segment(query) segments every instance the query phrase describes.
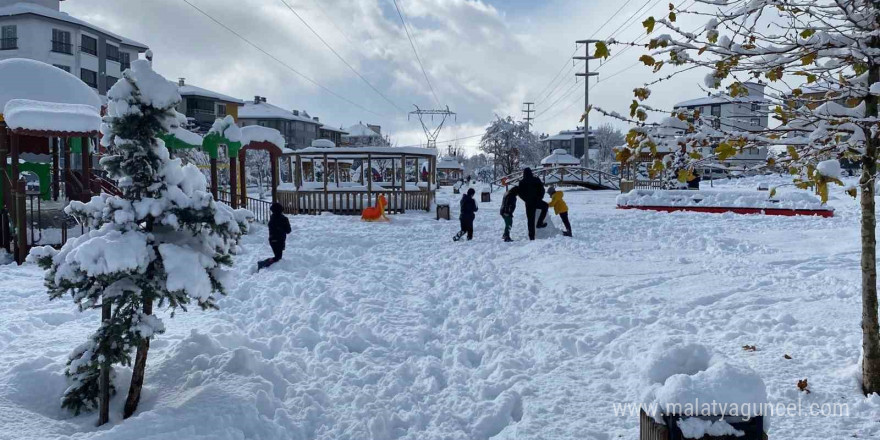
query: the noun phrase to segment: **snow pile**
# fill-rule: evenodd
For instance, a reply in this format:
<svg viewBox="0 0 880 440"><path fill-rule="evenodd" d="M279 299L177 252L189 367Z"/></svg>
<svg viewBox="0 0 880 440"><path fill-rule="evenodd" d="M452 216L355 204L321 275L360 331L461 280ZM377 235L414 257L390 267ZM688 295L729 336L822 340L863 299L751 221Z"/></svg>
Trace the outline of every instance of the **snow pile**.
<svg viewBox="0 0 880 440"><path fill-rule="evenodd" d="M177 126L172 128L169 133L179 140L186 144L194 146L202 146L203 138L199 135L181 127Z"/></svg>
<svg viewBox="0 0 880 440"><path fill-rule="evenodd" d="M254 125L240 128L242 146L246 146L253 142L266 142L271 143L280 148L285 148L286 142L284 138L278 130L271 128Z"/></svg>
<svg viewBox="0 0 880 440"><path fill-rule="evenodd" d="M217 118L208 132L208 135L217 134L231 142L241 142L241 129L236 124L234 119L230 114L223 118Z"/></svg>
<svg viewBox="0 0 880 440"><path fill-rule="evenodd" d="M805 192L799 191L783 192L771 197L768 192L725 191L661 190L647 190L637 189L625 194L618 195L616 200L618 207L695 207L718 208L794 209L807 210L832 210L819 199Z"/></svg>
<svg viewBox="0 0 880 440"><path fill-rule="evenodd" d="M835 159L827 160L818 163L816 169L819 174L825 177L836 179L840 179L842 174L841 166L840 161Z"/></svg>
<svg viewBox="0 0 880 440"><path fill-rule="evenodd" d="M555 149L550 155L541 160L541 165L577 165L581 162L576 158L563 149Z"/></svg>
<svg viewBox="0 0 880 440"><path fill-rule="evenodd" d="M738 430L724 420L708 420L694 417L679 419L677 424L682 433L685 438L696 439L700 439L707 435L715 437L724 436L730 436L741 437L745 435L744 431Z"/></svg>
<svg viewBox="0 0 880 440"><path fill-rule="evenodd" d="M311 142L311 147L320 148L335 148L336 146L334 142L330 140L326 139L316 139Z"/></svg>
<svg viewBox="0 0 880 440"><path fill-rule="evenodd" d="M72 133L96 133L101 127L101 118L96 108L90 105L61 103L38 101L27 99L12 99L7 102L3 112L4 118L9 128L14 129L41 131L56 131Z"/></svg>
<svg viewBox="0 0 880 440"><path fill-rule="evenodd" d="M42 62L28 59L13 58L0 61L0 93L0 108L4 108L8 101L15 99L27 99L54 103L87 105L93 107L96 111L100 109L102 105L101 99L97 93L77 77L61 69Z"/></svg>

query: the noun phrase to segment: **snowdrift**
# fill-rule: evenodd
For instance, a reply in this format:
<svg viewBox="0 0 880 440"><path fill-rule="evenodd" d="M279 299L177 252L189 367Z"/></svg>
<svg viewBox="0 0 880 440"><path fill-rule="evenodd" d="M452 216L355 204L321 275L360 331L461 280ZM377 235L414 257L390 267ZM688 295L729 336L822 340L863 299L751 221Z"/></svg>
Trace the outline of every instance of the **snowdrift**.
<svg viewBox="0 0 880 440"><path fill-rule="evenodd" d="M757 214L790 216L801 215L832 217L834 210L812 195L802 192L785 192L771 197L769 192L739 191L647 190L637 189L617 197L617 209L632 209L651 210L667 212L686 211L713 213L731 212L741 214Z"/></svg>

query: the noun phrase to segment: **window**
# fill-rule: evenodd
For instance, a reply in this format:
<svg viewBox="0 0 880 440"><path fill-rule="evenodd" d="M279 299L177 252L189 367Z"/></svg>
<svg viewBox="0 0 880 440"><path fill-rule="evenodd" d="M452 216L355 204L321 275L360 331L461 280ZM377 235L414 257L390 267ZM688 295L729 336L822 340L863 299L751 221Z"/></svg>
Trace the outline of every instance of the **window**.
<svg viewBox="0 0 880 440"><path fill-rule="evenodd" d="M751 106L751 110L753 113L758 111L759 109L759 104L757 103L752 103Z"/></svg>
<svg viewBox="0 0 880 440"><path fill-rule="evenodd" d="M760 119L758 118L752 118L750 121L750 125L753 126L760 126Z"/></svg>
<svg viewBox="0 0 880 440"><path fill-rule="evenodd" d="M107 76L106 79L106 86L108 90L120 79L115 77L109 76Z"/></svg>
<svg viewBox="0 0 880 440"><path fill-rule="evenodd" d="M222 118L226 116L227 114L227 108L226 104L217 104L217 116Z"/></svg>
<svg viewBox="0 0 880 440"><path fill-rule="evenodd" d="M130 68L130 54L126 52L120 52L119 55L120 59L121 69L124 70Z"/></svg>
<svg viewBox="0 0 880 440"><path fill-rule="evenodd" d="M55 64L54 67L56 67L69 73L70 73L71 69L70 66Z"/></svg>
<svg viewBox="0 0 880 440"><path fill-rule="evenodd" d="M0 27L0 50L12 50L18 48L17 43L17 25L8 25Z"/></svg>
<svg viewBox="0 0 880 440"><path fill-rule="evenodd" d="M80 49L82 52L97 56L97 39L86 35L82 35L81 40L81 44Z"/></svg>
<svg viewBox="0 0 880 440"><path fill-rule="evenodd" d="M106 46L106 59L110 61L115 61L119 63L120 59L119 47L108 44Z"/></svg>
<svg viewBox="0 0 880 440"><path fill-rule="evenodd" d="M52 48L52 52L62 53L67 54L72 54L71 33L67 31L63 31L58 29L53 29Z"/></svg>
<svg viewBox="0 0 880 440"><path fill-rule="evenodd" d="M97 88L97 72L86 69L81 69L81 80L93 88Z"/></svg>
<svg viewBox="0 0 880 440"><path fill-rule="evenodd" d="M719 105L712 105L711 108L711 115L715 117L720 117L721 115L721 106Z"/></svg>

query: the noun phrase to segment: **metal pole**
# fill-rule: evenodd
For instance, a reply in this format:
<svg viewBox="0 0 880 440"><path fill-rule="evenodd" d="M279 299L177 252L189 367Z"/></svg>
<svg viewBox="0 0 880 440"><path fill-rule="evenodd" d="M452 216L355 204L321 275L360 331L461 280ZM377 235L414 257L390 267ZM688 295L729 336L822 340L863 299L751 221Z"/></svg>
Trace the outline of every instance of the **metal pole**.
<svg viewBox="0 0 880 440"><path fill-rule="evenodd" d="M585 94L584 119L584 146L585 150L584 155L584 165L588 164L589 158L590 145L589 142L589 78L592 76L598 76L598 73L589 71L589 59L597 59L589 55L590 44L598 42L600 40L590 40L578 40L576 44L584 44L585 52L585 56L575 56L573 59L585 61L585 68L584 73L576 72L576 76L584 77ZM574 142L571 147L574 149Z"/></svg>

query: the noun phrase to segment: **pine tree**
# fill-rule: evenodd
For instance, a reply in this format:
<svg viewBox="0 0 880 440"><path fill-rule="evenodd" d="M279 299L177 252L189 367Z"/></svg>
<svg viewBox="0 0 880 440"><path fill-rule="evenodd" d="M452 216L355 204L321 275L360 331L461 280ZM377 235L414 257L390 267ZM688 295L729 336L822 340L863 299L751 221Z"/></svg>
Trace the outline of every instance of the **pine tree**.
<svg viewBox="0 0 880 440"><path fill-rule="evenodd" d="M82 236L69 240L58 252L49 247L33 248L30 258L47 271L45 282L51 300L70 295L81 310L102 307L102 323L98 330L70 355L66 372L70 385L63 397L62 406L76 413L101 407L99 424L107 421L107 401L114 390L111 379L112 366L132 364L132 351L137 350L132 381L124 416L129 417L137 407L151 337L164 332L164 323L152 313L153 306L184 310L194 301L203 309L216 308L217 294L224 294L224 268L230 265L240 237L246 230L250 214L214 201L206 188L206 179L194 165L181 166L180 159L170 159L168 151L158 136L181 123L175 107L181 99L174 84L155 73L147 60L137 60L109 92L109 108L102 127L102 144L110 152L100 162L111 177L119 181L122 196L102 194L85 203L71 202L65 211L92 230Z"/></svg>
<svg viewBox="0 0 880 440"><path fill-rule="evenodd" d="M696 165L707 160L723 161L746 149L776 144L787 145L787 153L769 160L768 166L789 169L798 188L815 188L823 201L827 200L829 183L840 184L839 159L861 164L862 174L857 188L846 189L854 197L860 193L862 248L862 385L865 393L880 393L880 323L878 319L875 188L880 134L878 106L880 91L880 0L842 0L811 2L796 0L701 0L683 10L671 3L666 17L650 17L642 23L650 39L647 43L597 42L595 56L608 58L610 45L644 46L649 52L638 59L663 76L635 90L629 119L613 111L593 108L605 115L636 124L627 136L627 147L618 151L618 160L624 163L644 152L656 153L662 145L669 152L683 147L688 155L679 155L674 162L654 162L661 173L664 167L680 168L675 173L682 182L691 178ZM770 128L756 127L742 128L737 118L703 114L696 110L662 110L645 104L652 87L694 67L708 70L703 83L709 89L727 88L722 98L750 104L778 119L780 125ZM748 82L762 81L771 92L762 99L752 99ZM694 29L682 29L679 18L687 16L708 17L704 25ZM667 113L660 123L647 122L649 113ZM658 35L652 32L659 26L670 32ZM664 135L681 127L681 134L673 137Z"/></svg>

